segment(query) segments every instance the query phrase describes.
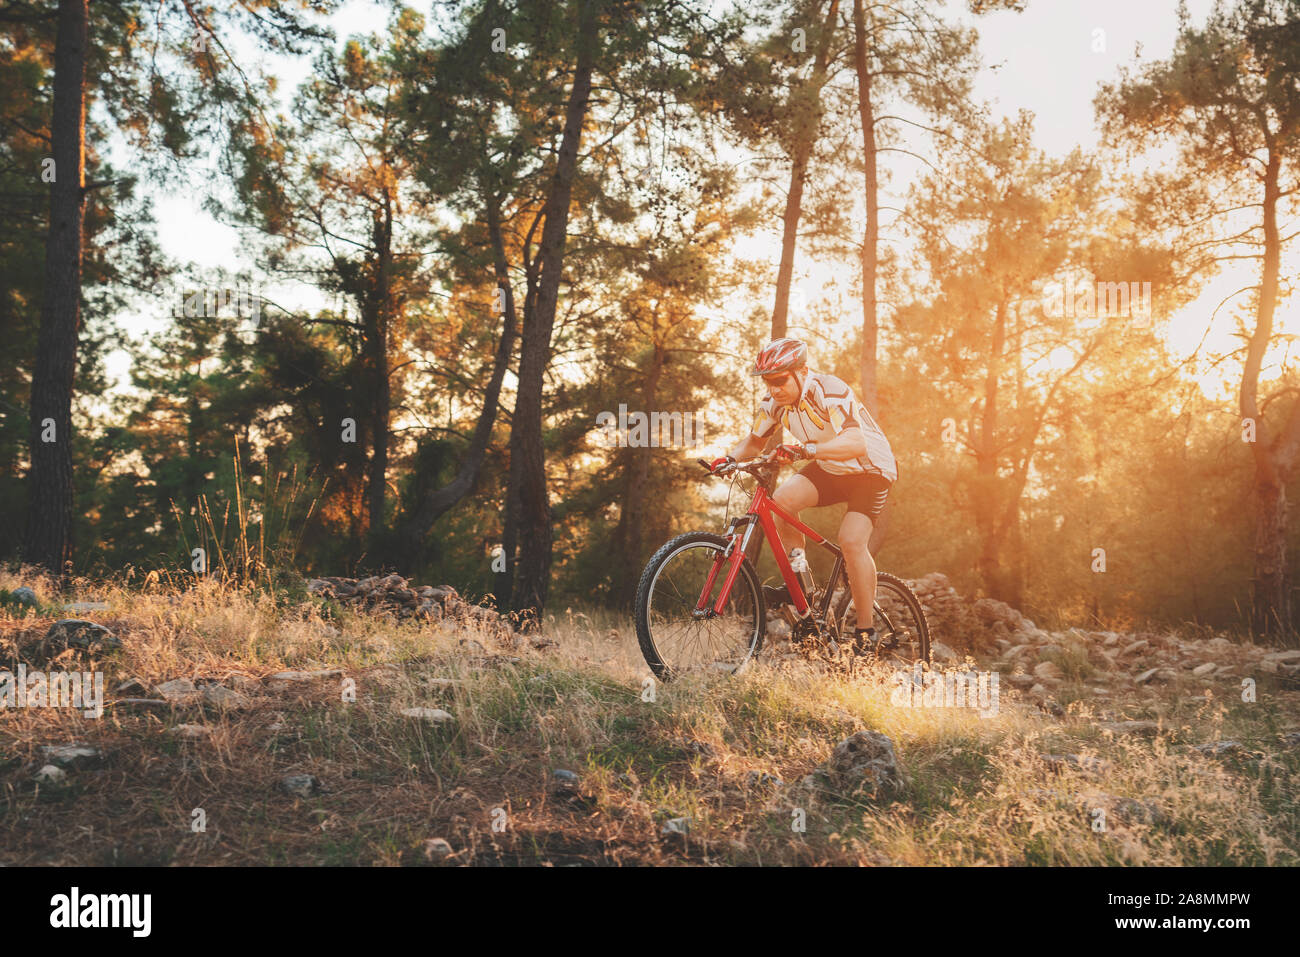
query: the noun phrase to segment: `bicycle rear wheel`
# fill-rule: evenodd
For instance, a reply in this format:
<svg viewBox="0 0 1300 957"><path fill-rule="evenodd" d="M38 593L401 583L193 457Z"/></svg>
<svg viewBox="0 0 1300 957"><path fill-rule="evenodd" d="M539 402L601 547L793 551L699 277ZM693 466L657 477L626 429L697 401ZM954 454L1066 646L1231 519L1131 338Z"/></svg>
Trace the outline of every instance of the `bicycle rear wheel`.
<svg viewBox="0 0 1300 957"><path fill-rule="evenodd" d="M766 625L766 612L756 572L746 558L720 615L711 612L724 582L729 562L725 560L715 572L714 567L725 551L730 539L710 533L696 532L677 536L660 548L648 562L639 582L634 613L637 636L643 654L654 675L664 682L689 671L738 672L759 655ZM705 614L695 610L707 583L709 587Z"/></svg>
<svg viewBox="0 0 1300 957"><path fill-rule="evenodd" d="M931 654L929 628L922 606L905 582L893 575L878 571L873 621L879 641L875 655L880 662L899 667L909 667L919 661L929 663ZM843 593L836 604L835 620L840 635L849 636L858 623L858 617L850 589L845 582Z"/></svg>

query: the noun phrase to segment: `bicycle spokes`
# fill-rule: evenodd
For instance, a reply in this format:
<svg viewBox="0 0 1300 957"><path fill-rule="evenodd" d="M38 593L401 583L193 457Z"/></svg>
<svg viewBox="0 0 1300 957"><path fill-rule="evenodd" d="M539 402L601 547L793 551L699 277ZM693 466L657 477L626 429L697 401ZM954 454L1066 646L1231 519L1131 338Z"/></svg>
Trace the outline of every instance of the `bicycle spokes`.
<svg viewBox="0 0 1300 957"><path fill-rule="evenodd" d="M730 561L722 556L725 546L713 540L715 536L697 535L671 549L666 546L647 569L648 578L638 603L638 626L647 660L660 677L672 677L689 670L734 672L748 662L760 645L761 598L751 570L736 576L726 600L719 610L717 603L727 583Z"/></svg>

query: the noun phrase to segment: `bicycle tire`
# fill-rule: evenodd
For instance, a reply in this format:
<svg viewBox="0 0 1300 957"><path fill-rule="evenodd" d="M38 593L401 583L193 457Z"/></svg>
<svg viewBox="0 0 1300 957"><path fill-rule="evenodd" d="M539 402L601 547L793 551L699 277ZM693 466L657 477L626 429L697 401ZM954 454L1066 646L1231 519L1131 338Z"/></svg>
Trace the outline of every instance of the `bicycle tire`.
<svg viewBox="0 0 1300 957"><path fill-rule="evenodd" d="M654 676L661 681L670 681L680 673L667 661L654 639L650 613L652 591L664 567L676 556L692 546L708 546L718 551L724 550L731 540L726 537L708 532L689 532L676 536L659 548L647 563L639 580L634 610L635 629L642 653ZM766 609L756 571L749 559L742 559L740 574L733 586L732 596L743 587L748 591L754 610L754 632L749 640L748 651L743 659L730 673L735 673L759 656L766 629ZM695 588L702 588L703 580Z"/></svg>
<svg viewBox="0 0 1300 957"><path fill-rule="evenodd" d="M902 600L911 614L917 626L920 651L919 659L927 664L931 663L931 647L928 622L923 607L912 591L903 580L889 573L877 571L877 606L879 602L880 587L882 583L890 593ZM844 583L844 592L836 606L834 619L838 629L843 633L846 613L852 598L846 575L842 575Z"/></svg>

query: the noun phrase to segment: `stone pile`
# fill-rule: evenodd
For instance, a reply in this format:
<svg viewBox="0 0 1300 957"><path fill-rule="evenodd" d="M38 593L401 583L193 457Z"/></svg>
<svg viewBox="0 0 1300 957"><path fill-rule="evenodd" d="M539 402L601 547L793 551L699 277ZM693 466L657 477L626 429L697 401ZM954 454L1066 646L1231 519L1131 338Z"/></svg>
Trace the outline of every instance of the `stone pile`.
<svg viewBox="0 0 1300 957"><path fill-rule="evenodd" d="M1212 639L1184 639L1173 634L1098 632L1074 629L1062 632L1028 637L1020 641L1000 639L992 664L1012 686L1036 692L1049 691L1069 680L1078 679L1091 686L1092 695L1102 698L1117 690L1153 688L1178 682L1207 686L1225 683L1239 687L1242 679L1275 676L1290 682L1300 682L1300 650L1279 650L1257 645L1238 644L1220 636Z"/></svg>
<svg viewBox="0 0 1300 957"><path fill-rule="evenodd" d="M410 586L405 578L397 574L358 579L331 576L311 579L306 587L310 594L331 598L361 610L392 613L397 619L420 618L437 621L446 618L461 620L478 620L488 624L507 626L507 622L494 610L467 602L450 586Z"/></svg>
<svg viewBox="0 0 1300 957"><path fill-rule="evenodd" d="M906 581L925 611L932 638L940 640L960 654L997 651L999 639L1017 643L1047 635L1013 607L995 599L983 598L972 601L956 592L945 574L934 572L919 579Z"/></svg>

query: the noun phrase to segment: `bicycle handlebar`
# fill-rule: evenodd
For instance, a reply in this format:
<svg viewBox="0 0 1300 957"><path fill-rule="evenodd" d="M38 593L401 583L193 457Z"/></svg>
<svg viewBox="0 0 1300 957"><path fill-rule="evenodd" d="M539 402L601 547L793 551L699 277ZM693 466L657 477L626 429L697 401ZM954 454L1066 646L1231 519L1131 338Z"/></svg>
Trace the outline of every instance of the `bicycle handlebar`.
<svg viewBox="0 0 1300 957"><path fill-rule="evenodd" d="M707 460L697 459L700 465L709 471L710 475L723 476L739 471L757 475L760 470L771 468L780 464L771 462L778 450L774 449L747 462L737 462L721 465L716 472Z"/></svg>

